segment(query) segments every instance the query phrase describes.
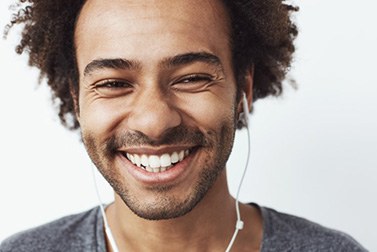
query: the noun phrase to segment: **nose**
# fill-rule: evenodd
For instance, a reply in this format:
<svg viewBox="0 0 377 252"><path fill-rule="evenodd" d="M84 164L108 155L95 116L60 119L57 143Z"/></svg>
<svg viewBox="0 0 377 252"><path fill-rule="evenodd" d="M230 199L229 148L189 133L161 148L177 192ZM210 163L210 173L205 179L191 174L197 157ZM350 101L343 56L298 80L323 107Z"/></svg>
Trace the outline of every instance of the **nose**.
<svg viewBox="0 0 377 252"><path fill-rule="evenodd" d="M153 89L142 91L137 95L133 104L133 107L127 121L128 129L141 132L153 140L159 140L170 129L174 128L180 125L182 120L181 115L174 105L172 99L158 88L153 88Z"/></svg>

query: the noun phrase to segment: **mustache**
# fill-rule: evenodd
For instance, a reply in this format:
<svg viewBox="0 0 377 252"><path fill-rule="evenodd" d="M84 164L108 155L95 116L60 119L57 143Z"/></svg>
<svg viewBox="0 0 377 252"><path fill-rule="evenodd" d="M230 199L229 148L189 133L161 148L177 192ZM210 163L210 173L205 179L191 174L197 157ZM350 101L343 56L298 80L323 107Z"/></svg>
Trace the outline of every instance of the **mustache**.
<svg viewBox="0 0 377 252"><path fill-rule="evenodd" d="M143 133L138 131L130 132L126 132L120 135L115 135L110 138L106 143L106 147L105 148L110 155L116 153L119 148L126 147L151 146L155 147L163 145L183 145L206 146L210 146L210 143L202 132L196 129L191 129L185 126L177 126L164 133L158 140L149 138L148 136Z"/></svg>

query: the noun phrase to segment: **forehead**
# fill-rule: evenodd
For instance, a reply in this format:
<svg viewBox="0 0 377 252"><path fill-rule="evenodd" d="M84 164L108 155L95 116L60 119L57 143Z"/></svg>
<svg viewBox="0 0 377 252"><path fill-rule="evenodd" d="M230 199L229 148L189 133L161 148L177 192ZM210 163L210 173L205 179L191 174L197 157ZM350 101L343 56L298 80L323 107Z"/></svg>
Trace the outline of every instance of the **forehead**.
<svg viewBox="0 0 377 252"><path fill-rule="evenodd" d="M113 25L119 25L116 21L123 21L130 22L130 24L135 25L134 21L138 19L143 19L148 20L152 19L156 20L160 19L181 20L192 24L197 23L196 25L201 26L210 24L211 25L216 23L220 20L227 19L227 15L221 0L110 0L87 0L80 14L79 21L79 25L86 22L95 23L99 25L110 18L114 21Z"/></svg>
<svg viewBox="0 0 377 252"><path fill-rule="evenodd" d="M171 50L176 50L176 54L186 51L212 51L221 50L221 46L228 45L229 35L229 26L228 16L221 0L111 0L88 0L85 4L78 19L75 32L75 40L76 50L81 53L78 59L79 66L82 59L109 57L121 57L142 58L158 53L162 57L170 56Z"/></svg>

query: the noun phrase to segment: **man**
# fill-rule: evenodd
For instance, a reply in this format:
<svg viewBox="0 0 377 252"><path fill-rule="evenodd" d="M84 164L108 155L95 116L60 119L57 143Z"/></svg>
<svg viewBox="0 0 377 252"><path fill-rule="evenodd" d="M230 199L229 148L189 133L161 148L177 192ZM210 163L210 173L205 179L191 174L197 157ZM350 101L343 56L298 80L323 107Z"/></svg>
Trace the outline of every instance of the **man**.
<svg viewBox="0 0 377 252"><path fill-rule="evenodd" d="M135 0L42 1L33 1L13 20L11 24L26 24L18 51L29 50L31 65L37 66L50 85L55 96L61 100L60 116L65 126L81 129L82 138L91 159L115 191L115 202L106 207L104 220L99 207L78 215L66 217L43 226L15 235L2 243L0 251L140 251L225 251L229 246L232 251L366 251L346 234L324 228L308 221L253 204L240 204L240 212L243 222L243 229L238 221L234 198L228 193L225 166L232 148L234 136L243 108L242 99L243 93L247 98L247 107L251 107L253 100L281 93L281 83L289 66L294 49L293 42L298 30L290 20L290 14L295 8L276 0L244 1L194 0L157 1ZM105 219L109 224L112 235L104 232ZM236 223L239 230L232 245L231 243ZM73 122L67 120L69 113L74 116Z"/></svg>

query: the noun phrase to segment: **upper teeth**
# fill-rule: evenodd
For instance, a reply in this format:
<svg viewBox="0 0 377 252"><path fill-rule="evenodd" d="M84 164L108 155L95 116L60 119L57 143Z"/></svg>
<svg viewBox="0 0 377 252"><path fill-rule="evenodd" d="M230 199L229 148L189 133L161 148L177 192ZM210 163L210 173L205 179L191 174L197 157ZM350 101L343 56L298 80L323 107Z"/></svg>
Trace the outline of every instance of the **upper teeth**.
<svg viewBox="0 0 377 252"><path fill-rule="evenodd" d="M189 154L189 150L182 150L178 152L174 152L170 154L168 153L162 154L161 156L153 155L149 155L143 154L141 155L137 154L133 154L127 153L126 155L127 157L131 162L139 167L141 167L150 172L159 172L164 171L169 168L174 164L181 161Z"/></svg>

